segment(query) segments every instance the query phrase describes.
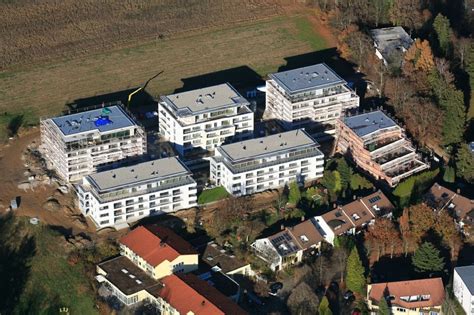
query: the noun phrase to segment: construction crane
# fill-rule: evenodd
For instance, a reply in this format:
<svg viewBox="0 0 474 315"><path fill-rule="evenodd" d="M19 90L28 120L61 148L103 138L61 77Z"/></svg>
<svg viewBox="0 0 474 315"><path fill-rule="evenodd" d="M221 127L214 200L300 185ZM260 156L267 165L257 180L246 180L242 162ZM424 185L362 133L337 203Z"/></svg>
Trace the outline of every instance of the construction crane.
<svg viewBox="0 0 474 315"><path fill-rule="evenodd" d="M128 107L129 109L132 96L142 90L144 90L149 83L151 81L163 73L165 71L160 71L160 72L148 79L143 86L140 87L131 93L129 94L127 104L127 109Z"/></svg>

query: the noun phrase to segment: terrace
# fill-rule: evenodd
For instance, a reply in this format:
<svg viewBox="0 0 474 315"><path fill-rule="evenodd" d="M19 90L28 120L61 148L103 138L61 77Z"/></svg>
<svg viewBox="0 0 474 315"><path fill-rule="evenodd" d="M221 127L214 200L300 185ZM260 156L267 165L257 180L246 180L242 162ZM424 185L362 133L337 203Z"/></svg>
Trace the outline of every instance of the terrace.
<svg viewBox="0 0 474 315"><path fill-rule="evenodd" d="M373 152L377 150L388 146L394 144L398 143L404 140L403 138L397 137L393 137L389 138L386 138L379 141L378 141L367 143L364 146L364 148L370 152Z"/></svg>
<svg viewBox="0 0 474 315"><path fill-rule="evenodd" d="M409 158L413 155L415 154L413 149L405 147L403 147L398 149L387 152L377 158L375 158L375 162L383 167L387 167L388 165L387 164L403 157Z"/></svg>
<svg viewBox="0 0 474 315"><path fill-rule="evenodd" d="M401 165L397 165L391 170L386 171L386 175L391 178L393 182L397 182L406 177L410 176L410 175L425 169L429 167L428 165L418 160L414 159L413 159Z"/></svg>

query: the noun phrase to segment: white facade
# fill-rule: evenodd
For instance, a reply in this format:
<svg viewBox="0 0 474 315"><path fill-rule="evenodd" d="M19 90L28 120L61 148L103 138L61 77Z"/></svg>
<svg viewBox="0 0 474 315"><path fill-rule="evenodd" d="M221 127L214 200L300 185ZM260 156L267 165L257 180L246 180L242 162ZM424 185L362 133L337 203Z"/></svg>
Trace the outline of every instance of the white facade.
<svg viewBox="0 0 474 315"><path fill-rule="evenodd" d="M172 143L181 156L188 158L195 154L213 150L225 142L249 139L253 137L254 121L254 113L250 110L248 101L244 98L228 83L162 97L158 105L159 113L159 133Z"/></svg>
<svg viewBox="0 0 474 315"><path fill-rule="evenodd" d="M268 119L277 119L287 131L304 127L318 138L323 138L334 134L336 121L340 117L344 115L345 111L359 106L359 97L353 90L348 87L346 82L332 70L324 64L318 64L313 66L272 74L266 82L266 106L264 117Z"/></svg>
<svg viewBox="0 0 474 315"><path fill-rule="evenodd" d="M137 124L127 112L120 106L115 105L74 114L41 120L41 151L48 164L64 180L72 182L80 181L82 177L96 171L102 166L119 163L123 159L146 154L146 136L143 128Z"/></svg>
<svg viewBox="0 0 474 315"><path fill-rule="evenodd" d="M197 198L196 182L192 179L190 171L175 156L143 163L133 166L124 167L113 170L98 173L84 177L82 184L76 186L78 194L79 204L82 213L92 219L98 228L109 227L114 227L118 229L125 227L130 223L147 216L167 213L195 206Z"/></svg>
<svg viewBox="0 0 474 315"><path fill-rule="evenodd" d="M467 315L474 315L474 265L469 266L457 267L454 269L453 284L453 291L456 298L461 305Z"/></svg>
<svg viewBox="0 0 474 315"><path fill-rule="evenodd" d="M293 181L301 183L321 178L323 174L324 154L318 149L319 144L303 130L295 130L261 138L248 140L219 147L215 152L215 156L210 159L210 180L217 185L225 187L228 192L236 196L245 195L276 188L280 188Z"/></svg>

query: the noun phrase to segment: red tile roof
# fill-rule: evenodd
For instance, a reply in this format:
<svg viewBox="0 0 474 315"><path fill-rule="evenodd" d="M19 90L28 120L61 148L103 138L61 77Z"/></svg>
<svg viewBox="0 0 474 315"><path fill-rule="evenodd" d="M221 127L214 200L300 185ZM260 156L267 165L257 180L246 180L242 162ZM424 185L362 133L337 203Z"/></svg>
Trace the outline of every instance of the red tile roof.
<svg viewBox="0 0 474 315"><path fill-rule="evenodd" d="M433 307L441 306L444 300L445 293L443 283L441 278L434 278L430 279L426 279L403 281L383 283L372 284L370 289L369 296L370 299L378 304L378 303L383 296L394 296L390 303L393 305L397 305L406 308ZM425 296L426 300L405 301L400 297L420 297Z"/></svg>
<svg viewBox="0 0 474 315"><path fill-rule="evenodd" d="M231 300L204 281L192 274L172 274L161 279L160 282L164 285L159 288L152 289L150 293L155 296L163 298L168 303L181 314L186 314L191 311L196 315L219 315L223 314L232 315L248 314Z"/></svg>
<svg viewBox="0 0 474 315"><path fill-rule="evenodd" d="M198 254L191 245L171 230L165 227L157 226L152 226L148 227L140 226L130 232L120 239L120 243L126 246L152 266L154 267L160 265L164 260L172 261L181 255Z"/></svg>

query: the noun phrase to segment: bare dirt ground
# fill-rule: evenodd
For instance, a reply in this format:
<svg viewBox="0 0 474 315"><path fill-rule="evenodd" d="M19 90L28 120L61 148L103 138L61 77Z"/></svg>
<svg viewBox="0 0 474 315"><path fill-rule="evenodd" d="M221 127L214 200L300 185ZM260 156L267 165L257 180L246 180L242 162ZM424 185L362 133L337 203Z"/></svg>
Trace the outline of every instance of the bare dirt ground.
<svg viewBox="0 0 474 315"><path fill-rule="evenodd" d="M39 218L41 222L67 230L70 230L73 235L82 232L95 232L95 229L90 222L88 223L80 219L80 213L76 210L74 205L73 194L69 193L62 193L58 190L59 184L55 182L51 182L51 184L39 183L33 188L28 180L31 175L37 178L43 177L41 170L37 169L35 161L28 158L26 153L29 146L34 147L39 140L39 129L34 128L20 134L17 138L11 140L0 149L0 166L2 181L0 187L0 213L7 212L10 205L10 201L15 198L20 197L20 206L17 210L13 210L15 214L19 216L34 217ZM29 188L24 189L17 187L20 184Z"/></svg>

